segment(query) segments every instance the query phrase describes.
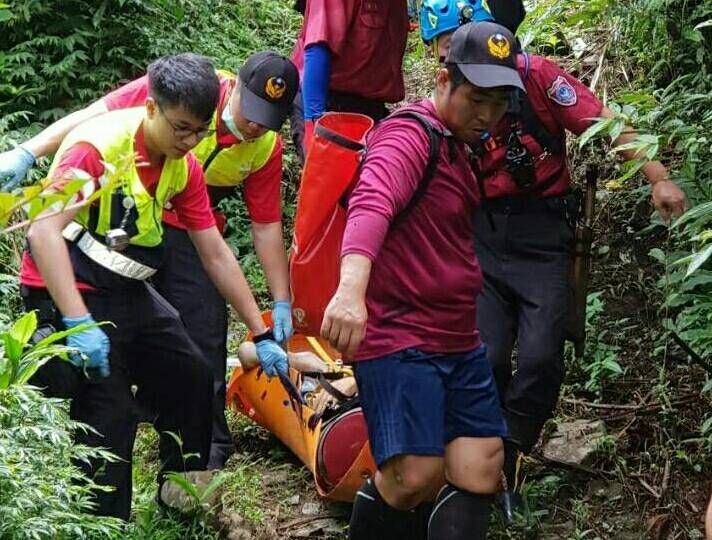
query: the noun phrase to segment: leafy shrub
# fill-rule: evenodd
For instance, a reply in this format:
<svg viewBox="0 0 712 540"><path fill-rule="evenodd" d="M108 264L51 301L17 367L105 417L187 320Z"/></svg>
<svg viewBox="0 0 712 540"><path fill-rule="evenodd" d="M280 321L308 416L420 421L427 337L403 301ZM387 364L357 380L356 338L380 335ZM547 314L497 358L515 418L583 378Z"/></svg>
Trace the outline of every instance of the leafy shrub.
<svg viewBox="0 0 712 540"><path fill-rule="evenodd" d="M588 295L587 299L586 320L586 338L585 353L581 362L573 356L573 348L567 343L567 353L571 380L578 381L571 385L576 389L581 389L600 398L604 387L605 383L623 374L624 371L619 362L619 346L609 343L611 337L607 329L601 328L600 319L605 310L605 304L599 291Z"/></svg>
<svg viewBox="0 0 712 540"><path fill-rule="evenodd" d="M0 539L71 539L119 537L123 526L119 520L90 515L93 506L92 493L103 488L98 486L79 469L76 463L99 457L109 460L116 459L106 451L73 443L73 435L76 431L91 429L69 419L67 401L45 398L38 389L25 385L34 372L51 356L67 354L68 348L55 344L68 333L57 333L31 347L27 345L37 325L35 313L29 313L22 317L7 331L0 334L2 345L0 352Z"/></svg>
<svg viewBox="0 0 712 540"><path fill-rule="evenodd" d="M99 2L80 0L53 1L33 0L17 0L0 16L0 29L3 33L4 45L0 53L0 115L24 113L14 117L12 127L23 127L27 119L46 123L94 100L121 81L139 75L155 57L178 52L190 51L211 56L222 67L236 69L248 54L265 47L287 53L293 45L293 37L300 20L287 0L271 0L202 2L195 0L103 0Z"/></svg>

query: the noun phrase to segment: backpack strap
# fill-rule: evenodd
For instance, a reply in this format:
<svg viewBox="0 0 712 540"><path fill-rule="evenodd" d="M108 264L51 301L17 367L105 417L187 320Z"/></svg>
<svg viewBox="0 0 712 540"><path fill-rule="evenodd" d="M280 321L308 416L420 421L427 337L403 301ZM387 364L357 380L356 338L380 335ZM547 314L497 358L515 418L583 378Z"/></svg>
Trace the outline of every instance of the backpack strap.
<svg viewBox="0 0 712 540"><path fill-rule="evenodd" d="M519 120L524 132L530 134L539 144L545 150L552 154L557 154L563 152L564 148L564 143L560 137L549 132L536 115L534 111L527 93L517 88L512 94L508 111L508 115L514 120ZM528 53L522 52L524 60L524 71L523 82L526 83L529 75L531 62Z"/></svg>
<svg viewBox="0 0 712 540"><path fill-rule="evenodd" d="M435 174L439 159L442 139L446 137L452 137L448 132L444 132L440 129L435 127L424 115L413 111L404 111L391 114L387 119L396 118L412 118L418 122L428 135L429 143L429 147L428 160L422 176L417 187L406 206L394 219L391 226L396 227L403 223L420 201L425 194L431 181Z"/></svg>

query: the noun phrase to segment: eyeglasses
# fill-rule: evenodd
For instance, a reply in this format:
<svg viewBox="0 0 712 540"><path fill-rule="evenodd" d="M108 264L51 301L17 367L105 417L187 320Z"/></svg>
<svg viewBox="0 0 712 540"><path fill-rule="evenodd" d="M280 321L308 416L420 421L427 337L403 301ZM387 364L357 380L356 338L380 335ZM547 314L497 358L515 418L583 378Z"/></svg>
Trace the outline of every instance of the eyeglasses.
<svg viewBox="0 0 712 540"><path fill-rule="evenodd" d="M188 128L178 127L171 121L162 109L158 107L166 121L170 125L173 130L173 133L175 137L182 140L188 138L192 135L196 136L199 141L215 133L215 129L207 128L192 129Z"/></svg>

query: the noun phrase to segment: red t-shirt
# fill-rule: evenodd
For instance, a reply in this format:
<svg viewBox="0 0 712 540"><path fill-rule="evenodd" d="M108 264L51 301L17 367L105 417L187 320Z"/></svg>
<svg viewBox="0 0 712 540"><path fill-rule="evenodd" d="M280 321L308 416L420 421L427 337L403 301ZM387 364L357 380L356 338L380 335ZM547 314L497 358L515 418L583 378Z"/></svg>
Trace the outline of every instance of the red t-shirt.
<svg viewBox="0 0 712 540"><path fill-rule="evenodd" d="M566 129L578 136L591 125L593 119L600 116L603 104L586 86L554 63L540 56L528 55L529 65L527 74L526 57L520 54L518 58L518 67L527 91L527 95L536 116L550 134L558 136L565 146ZM505 169L505 158L507 143L506 136L510 130L505 120L497 129L493 131L492 144L497 147L489 150L480 160L480 167L483 177L487 197L492 198L515 195L520 192L510 174ZM548 182L553 176L557 177L553 184L543 192L542 196L555 196L564 194L570 186L570 176L565 152L543 156L544 152L542 148L532 135L527 133L521 138L534 158L537 183Z"/></svg>
<svg viewBox="0 0 712 540"><path fill-rule="evenodd" d="M188 181L185 189L170 200L182 223L190 230L204 230L216 225L212 213L201 166L190 152L187 156L188 162ZM60 178L69 169L78 169L86 172L93 178L99 178L104 172L101 153L89 143L78 143L67 150L61 157L55 172L56 185L60 187L66 182ZM26 251L23 255L20 273L20 283L32 287L44 287L44 281L31 255ZM146 190L153 196L161 174L163 165L154 166L146 165L138 167L139 176ZM144 142L143 129L138 129L135 139L135 150L137 154L137 162L148 164L148 156ZM92 289L88 284L76 283L80 289ZM79 202L85 197L79 192L73 202ZM94 189L99 189L99 182L94 180Z"/></svg>
<svg viewBox="0 0 712 540"><path fill-rule="evenodd" d="M269 159L263 167L249 175L244 181L244 193L245 201L251 221L258 223L271 223L280 221L282 216L281 205L282 158L283 146L280 136ZM113 110L134 107L143 105L148 95L148 76L144 76L129 83L106 95L103 100L108 110ZM216 134L218 146L224 148L241 143L241 141L230 132L222 133L221 113L226 105L234 85L234 79L220 75L220 92L217 110L217 129ZM179 228L186 228L180 222L176 214L171 211L165 211L163 218L166 223Z"/></svg>
<svg viewBox="0 0 712 540"><path fill-rule="evenodd" d="M453 353L475 349L480 342L476 324L476 298L482 288L482 274L474 251L472 216L478 202L478 193L464 145L456 142L454 160L450 160L449 145L443 141L436 171L424 195L404 220L394 227L392 221L406 207L422 178L429 153L429 139L424 129L413 119L393 119L380 124L368 138L368 152L357 183L348 203L348 217L342 247L342 256L358 253L369 258L373 265L366 296L368 315L366 334L354 360L372 359L414 346L429 352ZM444 128L429 99L407 107L426 116L436 128Z"/></svg>
<svg viewBox="0 0 712 540"><path fill-rule="evenodd" d="M397 102L403 99L405 94L402 67L409 26L407 11L404 0L307 0L304 23L297 40L292 58L299 71L303 74L304 48L312 44L325 43L332 54L330 84L328 89L386 102Z"/></svg>

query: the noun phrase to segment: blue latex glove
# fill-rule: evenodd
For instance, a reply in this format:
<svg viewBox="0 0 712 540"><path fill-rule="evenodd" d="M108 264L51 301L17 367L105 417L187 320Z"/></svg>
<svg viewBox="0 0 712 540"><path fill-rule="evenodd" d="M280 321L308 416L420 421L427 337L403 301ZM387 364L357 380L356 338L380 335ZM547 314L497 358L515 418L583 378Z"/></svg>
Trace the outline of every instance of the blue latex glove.
<svg viewBox="0 0 712 540"><path fill-rule="evenodd" d="M275 339L278 343L283 344L293 335L293 327L291 311L291 303L288 301L274 301L272 308L273 331Z"/></svg>
<svg viewBox="0 0 712 540"><path fill-rule="evenodd" d="M78 349L81 354L74 353L70 355L70 360L76 367L85 368L90 375L97 373L101 377L108 377L110 373L108 356L110 349L110 342L108 336L97 326L71 335L67 337L67 346ZM90 313L85 314L87 315L75 318L63 317L63 321L67 329L73 328L81 324L90 323L96 323Z"/></svg>
<svg viewBox="0 0 712 540"><path fill-rule="evenodd" d="M270 340L264 340L256 344L256 352L262 368L266 375L271 378L281 373L283 375L288 375L288 362L287 355L284 350L280 347L276 341Z"/></svg>
<svg viewBox="0 0 712 540"><path fill-rule="evenodd" d="M6 152L0 153L0 191L4 192L8 192L18 186L26 176L28 171L34 164L36 159L33 153L23 147L19 146L14 149Z"/></svg>

